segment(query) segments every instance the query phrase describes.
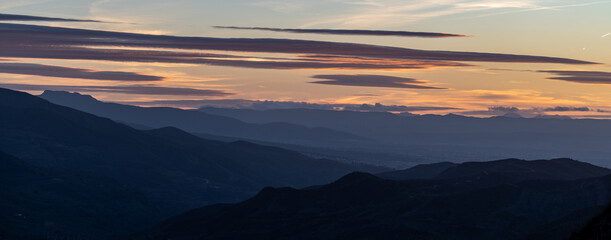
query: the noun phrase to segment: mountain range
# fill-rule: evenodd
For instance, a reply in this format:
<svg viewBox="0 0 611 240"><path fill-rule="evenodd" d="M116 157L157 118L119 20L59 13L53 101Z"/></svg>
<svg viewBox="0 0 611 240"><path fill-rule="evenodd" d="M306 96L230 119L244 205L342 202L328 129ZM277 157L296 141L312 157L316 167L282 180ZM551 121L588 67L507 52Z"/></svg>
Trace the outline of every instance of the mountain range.
<svg viewBox="0 0 611 240"><path fill-rule="evenodd" d="M456 163L444 162L429 164L422 164L407 169L387 172L377 174L377 176L388 179L397 180L430 179L471 179L475 178L480 179L492 177L503 179L507 181L540 180L573 180L583 178L596 177L611 174L609 169L565 158L545 160L535 160L529 161L518 159L509 159L481 162L472 162Z"/></svg>
<svg viewBox="0 0 611 240"><path fill-rule="evenodd" d="M484 168L468 163L450 167L456 175L439 174L439 179L394 181L383 179L367 173L352 173L330 184L299 189L289 188L266 188L254 197L241 203L212 205L190 211L167 220L149 230L125 239L407 239L565 239L581 227L583 223L603 209L611 200L611 179L610 170L567 159L534 162L510 160L488 162ZM520 174L515 178L508 178L519 167L523 167L528 173L533 166L552 166L559 165L575 166L573 170L550 171L543 179L534 174ZM483 179L479 173L491 168L496 170ZM582 173L581 177L591 176L589 178L567 177L568 172ZM506 168L508 162L512 162L513 167Z"/></svg>
<svg viewBox="0 0 611 240"><path fill-rule="evenodd" d="M35 166L64 171L85 172L104 177L136 189L154 201L165 202L173 208L161 215L165 217L192 208L220 202L237 202L252 196L265 186L282 186L302 187L329 182L355 170L376 172L384 168L347 164L325 159L311 158L297 152L240 141L230 143L202 139L173 127L148 130L138 130L117 122L73 109L53 104L43 99L26 93L0 89L0 150Z"/></svg>
<svg viewBox="0 0 611 240"><path fill-rule="evenodd" d="M447 115L417 115L395 114L388 112L368 112L313 109L288 109L254 110L250 109L202 107L199 111L216 115L230 117L251 123L263 124L273 122L283 122L302 125L308 127L322 127L350 133L373 140L376 144L368 144L363 148L373 152L392 153L411 160L424 158L415 164L445 161L481 161L485 159L521 158L530 159L557 157L570 157L603 166L611 167L607 157L611 154L608 137L611 136L611 120L591 119L518 118L508 117L475 118L451 114ZM402 165L391 165L396 168ZM405 166L413 166L414 162Z"/></svg>
<svg viewBox="0 0 611 240"><path fill-rule="evenodd" d="M279 109L263 110L204 107L197 110L186 110L173 108L141 107L99 101L88 95L58 91L46 91L39 96L56 104L77 109L143 129L172 126L205 138L221 140L242 140L289 149L317 156L374 165L380 165L395 168L404 168L419 164L446 161L452 162L479 161L490 159L517 158L532 159L556 157L569 157L611 168L607 158L611 151L608 147L608 137L611 133L611 120L583 119L516 118L510 117L477 118L455 115L435 115L395 114L388 112L368 112L313 109Z"/></svg>
<svg viewBox="0 0 611 240"><path fill-rule="evenodd" d="M122 104L101 102L89 95L59 91L47 91L42 92L40 97L56 104L69 107L137 127L144 128L158 128L172 126L196 134L207 134L244 139L287 143L320 146L331 144L337 145L350 144L357 142L370 142L366 138L340 131L319 127L306 127L295 124L283 122L274 122L259 124L247 123L233 118L210 114L204 112L165 107L140 107Z"/></svg>
<svg viewBox="0 0 611 240"><path fill-rule="evenodd" d="M566 158L543 160L508 159L470 162L458 157L451 162L424 163L399 171L360 163L344 156L356 156L364 159L382 156L392 159L398 152L383 154L385 149L399 149L404 145L406 151L421 145L380 143L388 140L364 133L372 130L351 131L295 123L249 123L229 117L189 110L165 108L146 108L101 102L85 95L62 92L44 92L43 97L59 96L66 104L90 106L89 113L57 104L23 92L0 89L0 205L0 239L365 239L563 239L607 236L608 210L602 212L611 201L611 169ZM467 126L482 130L456 139L501 134L507 130L490 131L487 121L505 122L510 130L524 119L496 118L485 120L451 116L415 116L434 119L433 124L451 124L447 128ZM377 117L410 122L412 117L383 113L332 111L322 114L334 121L348 120L336 116L363 117L363 123L353 120L344 125L372 124ZM600 132L583 132L586 144L605 135L604 121L585 122L602 128ZM284 137L314 128L322 131L292 142L278 142ZM272 137L258 136L269 127L290 126L286 132ZM222 135L237 130L224 128L241 127L252 135ZM318 145L310 143L326 134L338 137ZM573 122L543 122L558 127L572 126ZM443 144L434 145L442 153L448 136L439 134ZM523 140L543 144L547 138L531 139ZM214 132L193 131L202 125ZM372 146L380 152L372 152L362 146ZM332 159L323 158L334 153L339 157ZM300 151L287 150L276 146L286 146ZM597 149L605 140L587 149ZM544 121L575 121L571 120L546 119ZM223 125L209 119L228 122ZM485 127L475 127L477 121ZM585 127L576 130L592 130Z"/></svg>

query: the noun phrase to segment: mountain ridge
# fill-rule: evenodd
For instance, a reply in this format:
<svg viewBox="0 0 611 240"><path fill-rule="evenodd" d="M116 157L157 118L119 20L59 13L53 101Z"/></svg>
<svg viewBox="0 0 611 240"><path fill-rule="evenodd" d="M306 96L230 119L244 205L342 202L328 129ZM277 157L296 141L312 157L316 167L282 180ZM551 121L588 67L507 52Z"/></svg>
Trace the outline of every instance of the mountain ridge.
<svg viewBox="0 0 611 240"><path fill-rule="evenodd" d="M257 140L315 145L323 145L332 141L338 144L348 144L355 141L371 141L365 138L350 133L319 127L306 127L290 123L278 122L259 124L246 123L240 120L228 117L215 115L192 110L188 110L166 107L140 107L115 103L102 102L89 95L59 91L52 91L46 90L39 96L56 104L70 107L104 117L110 118L117 121L157 128L171 126L179 128L189 132L250 139Z"/></svg>
<svg viewBox="0 0 611 240"><path fill-rule="evenodd" d="M253 195L264 186L289 186L302 187L329 182L345 174L365 166L354 166L329 160L310 158L296 152L253 144L227 143L202 139L180 130L169 128L158 130L140 131L114 121L55 104L28 94L4 89L0 89L0 111L3 116L0 120L0 146L9 153L37 165L59 168L86 170L114 178L140 189L153 197L184 204L190 207L196 207L206 204L218 202L235 202Z"/></svg>
<svg viewBox="0 0 611 240"><path fill-rule="evenodd" d="M282 188L266 188L254 197L243 202L231 205L216 205L193 210L174 217L140 234L133 235L125 239L328 239L404 239L408 237L418 239L526 239L540 227L578 211L607 204L611 199L611 175L573 180L528 180L509 184L503 183L455 191L445 191L449 188L455 188L452 181L436 180L396 181L383 179L367 173L351 173L330 184L302 189ZM557 234L567 238L565 229ZM573 224L564 228L575 229L579 227Z"/></svg>

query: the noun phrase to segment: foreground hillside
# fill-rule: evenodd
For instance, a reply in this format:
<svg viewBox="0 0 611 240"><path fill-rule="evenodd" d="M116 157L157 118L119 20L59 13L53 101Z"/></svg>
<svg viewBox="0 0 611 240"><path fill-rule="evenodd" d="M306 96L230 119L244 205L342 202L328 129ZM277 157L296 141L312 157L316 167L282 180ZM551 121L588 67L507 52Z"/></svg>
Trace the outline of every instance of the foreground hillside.
<svg viewBox="0 0 611 240"><path fill-rule="evenodd" d="M144 198L166 203L170 211L162 211L160 217L146 217L147 221L137 220L128 217L151 211L158 211L158 206L146 205L121 208L108 208L109 211L126 216L122 221L94 215L60 218L71 221L90 217L100 221L96 226L113 226L116 222L126 226L140 226L192 208L220 202L237 202L252 196L265 186L281 187L285 186L298 187L327 183L355 170L369 171L376 168L344 164L329 160L312 158L287 150L244 142L227 143L202 139L172 127L144 131L135 129L108 119L54 104L26 93L0 89L0 150L19 158L33 166L54 169L70 175L84 172L107 179L110 185L114 181L143 194ZM61 199L56 204L51 201L48 205L36 205L46 200L32 195L33 200L24 202L24 206L31 207L29 211L49 211L59 213L64 211ZM83 192L83 204L102 206L93 200L100 199L107 201L123 201L122 196L116 199L100 198L94 193ZM75 232L91 232L90 238L100 239L103 234L94 234L98 229L85 225L72 225ZM58 226L69 223L56 222ZM28 182L17 182L24 185ZM13 205L2 205L7 208Z"/></svg>
<svg viewBox="0 0 611 240"><path fill-rule="evenodd" d="M132 232L137 229L143 229L160 220L169 213L173 211L171 204L153 201L140 191L110 178L98 176L86 172L58 170L39 167L34 166L12 156L0 152L0 208L0 239L15 239L28 238L35 239L43 237L50 239L85 239L95 236L99 239L114 237Z"/></svg>
<svg viewBox="0 0 611 240"><path fill-rule="evenodd" d="M565 239L611 200L611 176L609 170L571 160L529 161L516 162L512 167L498 167L496 172L489 172L486 179L477 174L482 167L465 164L458 169L469 174L447 175L441 179L395 181L387 180L365 173L352 173L330 184L302 189L286 188L266 188L253 198L237 204L213 205L193 210L170 219L148 231L127 239L530 239ZM526 169L530 166L553 167L559 161L578 167L582 171L591 171L593 178L570 177L567 181L566 171L552 171L542 180L535 175L525 175L515 170L518 166ZM499 166L498 161L491 164Z"/></svg>
<svg viewBox="0 0 611 240"><path fill-rule="evenodd" d="M611 203L604 211L589 221L585 227L576 233L571 236L570 240L604 240L611 239Z"/></svg>

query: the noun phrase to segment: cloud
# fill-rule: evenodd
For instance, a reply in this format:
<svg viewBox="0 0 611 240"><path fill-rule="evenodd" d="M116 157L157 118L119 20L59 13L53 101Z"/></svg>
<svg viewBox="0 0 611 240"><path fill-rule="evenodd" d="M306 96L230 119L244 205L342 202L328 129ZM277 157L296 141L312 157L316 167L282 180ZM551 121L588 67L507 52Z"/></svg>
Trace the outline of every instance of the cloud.
<svg viewBox="0 0 611 240"><path fill-rule="evenodd" d="M578 83L595 84L611 84L611 72L589 71L539 71L537 72L551 73L556 75L560 77L551 77L546 79L560 80Z"/></svg>
<svg viewBox="0 0 611 240"><path fill-rule="evenodd" d="M591 109L587 107L571 107L555 106L557 107L547 108L542 109L545 111L564 112L586 112L591 111Z"/></svg>
<svg viewBox="0 0 611 240"><path fill-rule="evenodd" d="M0 21L44 21L65 22L94 22L101 23L102 21L95 20L77 19L62 18L44 17L27 15L5 14L0 13Z"/></svg>
<svg viewBox="0 0 611 240"><path fill-rule="evenodd" d="M469 37L465 35L445 33L429 32L396 31L378 30L369 30L347 29L301 29L279 28L257 27L248 27L226 26L215 26L213 27L222 29L245 30L256 30L269 31L280 32L299 33L322 34L345 35L358 35L381 36L390 36L411 37L434 38L459 37Z"/></svg>
<svg viewBox="0 0 611 240"><path fill-rule="evenodd" d="M318 17L319 20L310 22L304 26L333 25L337 25L353 27L396 26L405 26L411 23L428 19L448 17L467 14L473 18L477 18L496 15L521 12L551 10L607 3L607 1L571 1L579 3L571 4L565 4L565 1L533 0L511 0L507 1L475 0L446 0L442 1L420 0L410 0L409 2L403 1L375 1L376 4L370 4L366 7L360 7L356 8L348 6L339 7L331 17Z"/></svg>
<svg viewBox="0 0 611 240"><path fill-rule="evenodd" d="M403 60L388 59L319 55L305 55L297 59L281 58L258 58L254 61L252 56L247 56L193 52L175 51L141 50L115 49L103 49L60 45L34 44L20 45L16 41L27 42L26 38L11 40L9 36L7 39L0 39L0 56L18 58L46 58L57 59L121 61L145 62L180 63L251 68L276 69L341 69L380 70L403 69L421 69L439 67L450 67L471 66L463 63L437 61Z"/></svg>
<svg viewBox="0 0 611 240"><path fill-rule="evenodd" d="M187 99L185 100L158 100L141 102L125 102L123 103L147 106L172 106L184 108L205 108L209 107L222 108L248 109L259 110L286 109L299 108L310 109L329 110L340 109L346 105L336 104L321 104L304 102L284 101L257 100L235 99Z"/></svg>
<svg viewBox="0 0 611 240"><path fill-rule="evenodd" d="M496 111L508 113L511 112L516 112L520 111L520 109L516 107L511 107L499 106L495 106L493 107L489 107L488 111Z"/></svg>
<svg viewBox="0 0 611 240"><path fill-rule="evenodd" d="M450 110L454 110L459 108L448 107L428 106L414 106L392 105L384 105L379 103L371 104L339 104L317 103L306 102L286 101L257 100L237 99L199 99L197 100L187 99L185 100L158 100L142 102L125 102L123 103L145 106L172 106L184 108L205 108L209 107L226 108L261 110L288 109L296 109L337 110L353 111L376 112L408 112L427 111Z"/></svg>
<svg viewBox="0 0 611 240"><path fill-rule="evenodd" d="M82 46L109 47L135 47L177 49L186 50L213 50L270 53L317 54L386 59L397 59L427 61L465 61L498 62L547 63L580 64L595 64L590 62L566 58L508 54L471 52L441 51L434 51L351 43L302 40L282 39L215 38L209 37L186 37L129 33L43 26L18 24L0 23L0 33L3 37L0 41L0 45L4 47L0 53L0 57L9 57L31 49L45 50L41 53L29 52L30 57L44 58L47 54L55 58L62 57L79 57L77 50L84 50ZM246 62L218 61L214 59L205 59L204 64L221 64L237 66ZM73 46L72 56L67 56L63 51ZM263 66L265 62L250 61L249 64ZM97 52L100 59L109 58L107 54ZM60 48L60 51L54 51L50 48ZM135 55L135 59L143 57Z"/></svg>
<svg viewBox="0 0 611 240"><path fill-rule="evenodd" d="M335 75L315 75L311 78L322 79L326 79L322 81L314 81L309 83L336 85L351 86L372 87L399 88L424 89L445 89L443 88L434 87L425 85L426 81L410 78L380 75L339 74Z"/></svg>
<svg viewBox="0 0 611 240"><path fill-rule="evenodd" d="M455 110L459 108L445 107L421 106L414 106L392 105L385 105L378 103L373 104L349 105L344 106L343 110L358 111L384 112L406 112L425 111L448 110Z"/></svg>
<svg viewBox="0 0 611 240"><path fill-rule="evenodd" d="M226 108L245 108L252 105L256 101L252 100L238 99L183 99L179 100L163 100L141 101L137 101L121 102L126 104L144 106L168 106L182 108L199 108L203 106L211 107Z"/></svg>
<svg viewBox="0 0 611 240"><path fill-rule="evenodd" d="M534 108L532 109L521 109L516 107L508 106L493 106L488 108L488 110L480 111L470 111L462 112L461 114L472 116L485 116L489 117L494 116L504 116L517 118L520 117L526 117L530 118L544 115L544 112Z"/></svg>
<svg viewBox="0 0 611 240"><path fill-rule="evenodd" d="M213 96L217 97L224 96L233 95L233 93L229 93L221 90L214 90L187 88L165 87L153 85L134 85L112 86L83 86L61 85L43 85L21 84L0 84L0 87L16 90L29 91L42 91L46 90L61 91L84 92L103 92L116 93L131 94L154 95L188 96Z"/></svg>
<svg viewBox="0 0 611 240"><path fill-rule="evenodd" d="M97 80L129 81L158 81L163 80L163 77L148 75L144 75L131 72L109 71L97 71L88 69L74 68L40 64L28 63L24 63L0 62L0 73L18 74L66 78L73 78Z"/></svg>
<svg viewBox="0 0 611 240"><path fill-rule="evenodd" d="M548 116L547 112L598 112L602 113L607 111L602 110L598 109L594 109L587 107L560 106L550 107L534 107L526 109L510 106L494 106L489 108L485 111L470 111L460 113L462 114L479 116L477 115L486 116L511 116L534 117L565 117L567 116L549 115Z"/></svg>

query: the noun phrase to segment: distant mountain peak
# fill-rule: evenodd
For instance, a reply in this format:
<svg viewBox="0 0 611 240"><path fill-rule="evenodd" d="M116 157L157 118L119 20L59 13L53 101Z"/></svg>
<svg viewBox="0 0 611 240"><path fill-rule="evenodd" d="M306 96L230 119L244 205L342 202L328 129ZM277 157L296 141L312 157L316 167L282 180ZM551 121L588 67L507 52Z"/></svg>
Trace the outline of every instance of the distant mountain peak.
<svg viewBox="0 0 611 240"><path fill-rule="evenodd" d="M523 116L517 113L513 112L509 112L505 114L501 117L514 118L524 118Z"/></svg>
<svg viewBox="0 0 611 240"><path fill-rule="evenodd" d="M536 179L571 180L583 178L600 177L611 173L610 169L593 165L589 163L579 161L568 158L559 158L548 160L525 160L514 158L482 162L464 162L459 164L455 163L444 162L432 164L422 164L407 169L382 173L377 176L387 179L401 180L420 179L454 179L475 178L492 175L501 176L510 176L515 181L532 180Z"/></svg>
<svg viewBox="0 0 611 240"><path fill-rule="evenodd" d="M100 101L90 95L82 94L77 92L59 91L50 90L46 90L39 96L46 99L49 98L57 99L58 98L66 99L66 98L83 100L92 101Z"/></svg>
<svg viewBox="0 0 611 240"><path fill-rule="evenodd" d="M559 115L538 115L533 118L540 119L566 119L568 120L573 119L569 116Z"/></svg>
<svg viewBox="0 0 611 240"><path fill-rule="evenodd" d="M343 188L351 186L358 187L369 187L383 184L384 183L389 181L371 174L362 172L353 172L346 175L337 180L329 185L335 187L341 187Z"/></svg>

